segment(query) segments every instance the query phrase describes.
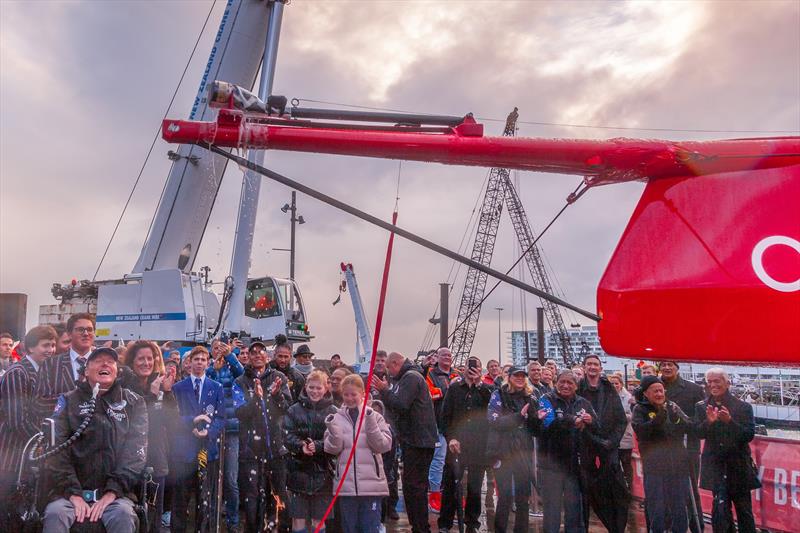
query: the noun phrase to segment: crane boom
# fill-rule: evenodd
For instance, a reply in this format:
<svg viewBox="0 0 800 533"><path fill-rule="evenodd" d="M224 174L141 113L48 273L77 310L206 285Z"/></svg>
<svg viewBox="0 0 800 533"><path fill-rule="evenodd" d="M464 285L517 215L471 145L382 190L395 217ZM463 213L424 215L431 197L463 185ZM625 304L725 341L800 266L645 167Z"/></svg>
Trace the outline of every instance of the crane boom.
<svg viewBox="0 0 800 533"><path fill-rule="evenodd" d="M184 144L178 147L150 230L132 272L139 273L146 271L178 268L184 272L190 272L201 243L226 168L227 160L190 144ZM229 0L226 4L207 64L189 115L190 120L211 120L216 112L208 106L207 84L222 77L243 86L252 87L262 59L272 3L258 0Z"/></svg>
<svg viewBox="0 0 800 533"><path fill-rule="evenodd" d="M162 137L170 143L191 143L209 146L265 149L407 160L469 166L495 167L585 176L589 185L596 185L631 181L717 174L728 172L788 167L800 163L800 137L787 137L706 141L676 141L617 138L605 140L577 139L553 139L483 136L483 127L469 114L458 126L434 129L397 127L342 126L335 124L245 114L235 109L221 109L215 122L166 119L162 125Z"/></svg>
<svg viewBox="0 0 800 533"><path fill-rule="evenodd" d="M372 351L372 336L371 329L366 319L366 315L358 286L352 264L341 263L341 269L345 277L347 290L349 291L355 319L357 336L356 345L356 366L361 369L365 368L369 368Z"/></svg>
<svg viewBox="0 0 800 533"><path fill-rule="evenodd" d="M454 359L454 364L459 365L465 364L470 354L477 330L488 274L471 267L467 271L455 327L450 344ZM504 201L504 185L509 173L507 168L494 167L490 171L478 221L471 257L475 261L487 266L491 264ZM516 110L509 115L503 135L513 136L516 129Z"/></svg>

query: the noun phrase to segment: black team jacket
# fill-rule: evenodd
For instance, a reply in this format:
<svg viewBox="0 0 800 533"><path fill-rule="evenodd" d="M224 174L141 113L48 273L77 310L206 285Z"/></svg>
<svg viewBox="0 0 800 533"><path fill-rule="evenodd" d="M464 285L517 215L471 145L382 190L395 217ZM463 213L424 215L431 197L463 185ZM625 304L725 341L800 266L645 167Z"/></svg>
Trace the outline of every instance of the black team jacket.
<svg viewBox="0 0 800 533"><path fill-rule="evenodd" d="M450 385L445 395L441 412L442 432L447 442L453 439L459 440L461 448L461 455L463 463L469 465L479 465L488 464L488 457L486 453L486 448L489 426L487 415L488 406L492 391L490 387L480 381L471 387L464 379Z"/></svg>
<svg viewBox="0 0 800 533"><path fill-rule="evenodd" d="M406 358L393 384L389 389L382 391L380 398L396 423L396 435L401 447L435 448L438 438L438 431L434 409L429 390L424 377L417 371L413 369L413 363Z"/></svg>
<svg viewBox="0 0 800 533"><path fill-rule="evenodd" d="M83 490L97 490L98 498L106 492L112 492L118 497L134 497L134 491L146 464L148 420L145 399L124 387L117 380L108 391L97 397L95 411L82 436L69 446L47 459L47 468L51 481L51 499L68 498L73 495L81 495ZM63 443L73 435L88 413L92 392L87 382L79 382L76 390L59 397L54 414L56 443Z"/></svg>

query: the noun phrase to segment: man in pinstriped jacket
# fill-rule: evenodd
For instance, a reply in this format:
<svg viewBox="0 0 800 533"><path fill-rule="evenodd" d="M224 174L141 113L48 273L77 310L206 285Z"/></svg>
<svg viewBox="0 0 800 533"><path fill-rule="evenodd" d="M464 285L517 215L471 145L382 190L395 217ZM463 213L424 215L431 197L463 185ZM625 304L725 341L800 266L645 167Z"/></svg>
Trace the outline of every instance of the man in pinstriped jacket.
<svg viewBox="0 0 800 533"><path fill-rule="evenodd" d="M11 531L8 513L12 510L5 507L16 486L16 475L22 459L23 449L27 441L39 431L33 411L33 404L38 368L55 352L56 338L56 331L51 326L36 326L29 331L25 337L25 344L28 354L18 362L11 365L0 381L0 530Z"/></svg>
<svg viewBox="0 0 800 533"><path fill-rule="evenodd" d="M42 365L38 373L36 392L36 404L37 424L43 419L52 415L57 401L60 396L75 389L85 363L86 358L94 347L95 332L94 325L94 316L88 313L79 313L71 316L67 323L67 331L70 336L70 350L47 359Z"/></svg>

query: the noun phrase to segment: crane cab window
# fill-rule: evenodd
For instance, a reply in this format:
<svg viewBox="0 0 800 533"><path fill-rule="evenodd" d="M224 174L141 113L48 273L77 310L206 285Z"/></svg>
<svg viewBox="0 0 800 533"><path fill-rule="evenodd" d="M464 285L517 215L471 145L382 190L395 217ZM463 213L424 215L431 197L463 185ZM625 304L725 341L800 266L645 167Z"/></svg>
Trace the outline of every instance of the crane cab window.
<svg viewBox="0 0 800 533"><path fill-rule="evenodd" d="M303 307L296 285L291 280L276 280L284 302L286 306L286 316L287 320L297 322L305 322Z"/></svg>
<svg viewBox="0 0 800 533"><path fill-rule="evenodd" d="M270 278L248 280L245 298L245 316L257 319L273 317L281 315L280 303L278 294L274 282Z"/></svg>

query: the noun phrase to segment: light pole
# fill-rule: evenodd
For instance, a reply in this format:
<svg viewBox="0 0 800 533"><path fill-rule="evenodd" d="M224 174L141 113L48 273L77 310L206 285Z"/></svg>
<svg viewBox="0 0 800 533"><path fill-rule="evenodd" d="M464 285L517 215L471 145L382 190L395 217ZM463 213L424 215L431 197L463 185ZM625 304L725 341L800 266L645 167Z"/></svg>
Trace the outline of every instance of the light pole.
<svg viewBox="0 0 800 533"><path fill-rule="evenodd" d="M290 246L290 279L294 280L295 276L295 242L296 224L304 224L305 221L302 215L297 216L296 197L296 191L292 191L291 196L291 204L285 204L280 210L285 213L290 212L291 229Z"/></svg>
<svg viewBox="0 0 800 533"><path fill-rule="evenodd" d="M501 333L501 312L505 309L501 307L497 307L494 309L498 311L498 361L502 367L502 359L501 338L502 338Z"/></svg>

